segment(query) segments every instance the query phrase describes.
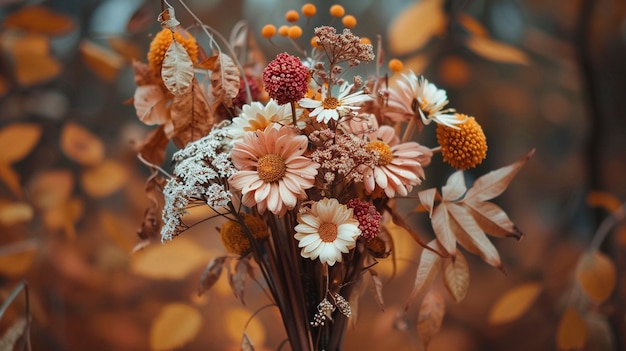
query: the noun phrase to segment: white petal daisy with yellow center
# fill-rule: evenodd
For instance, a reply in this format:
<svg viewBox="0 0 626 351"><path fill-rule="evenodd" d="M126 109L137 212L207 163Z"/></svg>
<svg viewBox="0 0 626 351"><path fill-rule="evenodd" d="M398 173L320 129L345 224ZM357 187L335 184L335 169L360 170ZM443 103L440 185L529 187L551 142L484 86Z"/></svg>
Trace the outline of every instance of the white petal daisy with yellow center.
<svg viewBox="0 0 626 351"><path fill-rule="evenodd" d="M322 97L327 96L321 100L317 100L309 98L303 98L298 103L301 107L314 110L309 113L309 117L315 117L318 122L328 123L331 119L337 121L351 111L358 110L364 102L372 100L372 97L364 94L362 90L349 94L355 85L344 83L340 88L338 96L337 97L329 96L324 88L322 92Z"/></svg>

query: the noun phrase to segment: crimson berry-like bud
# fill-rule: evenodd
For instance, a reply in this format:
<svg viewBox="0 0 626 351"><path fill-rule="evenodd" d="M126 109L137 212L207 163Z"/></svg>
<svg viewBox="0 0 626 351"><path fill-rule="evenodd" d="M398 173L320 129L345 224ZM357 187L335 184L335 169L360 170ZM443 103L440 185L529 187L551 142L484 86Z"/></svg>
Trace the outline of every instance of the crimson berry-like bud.
<svg viewBox="0 0 626 351"><path fill-rule="evenodd" d="M265 88L269 96L275 100L280 104L284 104L298 101L305 96L308 88L309 71L307 67L303 64L299 58L285 53L281 53L267 65L263 72L263 80Z"/></svg>

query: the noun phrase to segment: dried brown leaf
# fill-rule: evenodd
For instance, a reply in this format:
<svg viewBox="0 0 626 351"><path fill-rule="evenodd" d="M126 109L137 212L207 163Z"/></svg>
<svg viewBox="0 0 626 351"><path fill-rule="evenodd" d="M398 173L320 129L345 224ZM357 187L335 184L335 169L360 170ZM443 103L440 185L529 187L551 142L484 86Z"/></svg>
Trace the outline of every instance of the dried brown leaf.
<svg viewBox="0 0 626 351"><path fill-rule="evenodd" d="M511 322L522 316L532 305L538 297L542 289L541 284L534 282L522 284L509 290L498 298L490 310L488 320L490 324L497 325Z"/></svg>
<svg viewBox="0 0 626 351"><path fill-rule="evenodd" d="M137 151L144 160L156 166L162 165L165 159L167 146L169 142L164 130L164 126L162 125L157 128L149 132L145 138L137 147Z"/></svg>
<svg viewBox="0 0 626 351"><path fill-rule="evenodd" d="M242 337L241 346L241 351L254 351L254 345L248 335L244 332Z"/></svg>
<svg viewBox="0 0 626 351"><path fill-rule="evenodd" d="M190 142L197 140L207 135L210 131L215 121L204 93L197 81L194 79L190 92L186 94L175 97L172 103L171 110L171 117L173 129L168 137L172 138L178 147L182 148Z"/></svg>
<svg viewBox="0 0 626 351"><path fill-rule="evenodd" d="M556 338L556 341L558 349L563 350L582 349L586 342L588 334L587 326L579 313L571 307L566 309L559 322Z"/></svg>
<svg viewBox="0 0 626 351"><path fill-rule="evenodd" d="M83 39L79 46L81 57L86 66L90 68L98 77L108 82L112 82L117 79L119 72L126 64L125 59L118 53L108 48L95 43L89 40Z"/></svg>
<svg viewBox="0 0 626 351"><path fill-rule="evenodd" d="M160 84L160 80L156 78L156 75L152 71L149 65L145 63L140 61L134 60L132 63L134 74L134 80L136 85L139 86L154 84Z"/></svg>
<svg viewBox="0 0 626 351"><path fill-rule="evenodd" d="M178 303L173 303L164 306L160 311L153 321L150 330L150 344L151 350L170 350L180 348L195 338L199 331L202 324L202 317L199 311L195 308L186 304Z"/></svg>
<svg viewBox="0 0 626 351"><path fill-rule="evenodd" d="M450 294L455 300L458 303L464 299L468 290L470 281L470 275L468 263L463 254L459 251L454 259L450 258L443 260L443 276L444 284Z"/></svg>
<svg viewBox="0 0 626 351"><path fill-rule="evenodd" d="M384 302L382 290L383 285L381 280L377 272L373 269L368 269L368 273L370 274L370 290L375 300L384 312Z"/></svg>
<svg viewBox="0 0 626 351"><path fill-rule="evenodd" d="M218 104L223 104L228 107L232 107L234 98L238 95L240 86L240 76L238 68L230 57L224 53L220 53L217 57L214 68L210 77L212 89L212 93L215 99L213 106L214 111Z"/></svg>
<svg viewBox="0 0 626 351"><path fill-rule="evenodd" d="M244 257L237 261L234 268L234 272L230 270L227 270L228 274L228 281L231 288L236 298L240 300L243 305L245 305L244 297L245 287L245 281L246 277L249 273L248 271L251 267L249 263L249 258Z"/></svg>
<svg viewBox="0 0 626 351"><path fill-rule="evenodd" d="M165 54L162 65L161 74L163 82L168 90L175 96L180 96L189 93L194 77L193 65L192 60L183 45L175 40L173 40Z"/></svg>
<svg viewBox="0 0 626 351"><path fill-rule="evenodd" d="M46 82L58 76L61 72L62 66L58 60L51 55L50 44L50 39L45 36L37 34L3 34L2 47L12 56L13 60L15 78L20 86L24 87L28 87Z"/></svg>
<svg viewBox="0 0 626 351"><path fill-rule="evenodd" d="M230 257L226 256L220 256L212 259L204 270L200 279L200 284L198 290L198 296L211 289L220 277L225 264L230 261Z"/></svg>
<svg viewBox="0 0 626 351"><path fill-rule="evenodd" d="M588 298L594 302L599 304L607 300L611 295L615 288L617 277L616 269L614 263L608 256L601 252L597 251L588 251L582 255L577 264L575 272L576 281Z"/></svg>
<svg viewBox="0 0 626 351"><path fill-rule="evenodd" d="M465 202L476 201L484 201L489 200L498 196L504 191L517 173L531 157L534 154L535 150L533 149L521 159L510 165L492 171L478 178L474 183L472 187L468 190L464 199Z"/></svg>
<svg viewBox="0 0 626 351"><path fill-rule="evenodd" d="M0 154L0 164L11 164L21 160L30 153L39 141L42 133L42 127L43 126L31 123L14 123L4 127L0 131L0 150L3 150Z"/></svg>
<svg viewBox="0 0 626 351"><path fill-rule="evenodd" d="M441 248L437 240L433 240L426 245L433 250L425 249L422 250L419 264L417 270L416 276L413 289L407 301L405 308L407 310L412 302L429 287L440 268L441 256L436 252L439 252Z"/></svg>
<svg viewBox="0 0 626 351"><path fill-rule="evenodd" d="M466 44L469 49L478 55L491 61L503 63L526 65L529 65L530 59L526 53L521 50L507 44L484 37L472 36L467 39Z"/></svg>
<svg viewBox="0 0 626 351"><path fill-rule="evenodd" d="M167 8L160 13L159 12L158 18L157 18L160 24L163 28L167 28L171 30L174 30L178 25L179 27L180 23L176 18L175 16L175 12L173 8L168 6Z"/></svg>
<svg viewBox="0 0 626 351"><path fill-rule="evenodd" d="M21 198L23 197L23 191L21 183L19 174L10 166L12 165L4 164L0 163L0 179L11 191L16 197Z"/></svg>
<svg viewBox="0 0 626 351"><path fill-rule="evenodd" d="M105 151L104 143L95 135L85 128L73 122L67 122L64 126L61 132L60 141L61 148L65 155L72 160L82 165L95 165L99 163L104 159Z"/></svg>
<svg viewBox="0 0 626 351"><path fill-rule="evenodd" d="M398 55L406 54L422 48L435 34L441 33L444 29L446 22L446 17L443 8L443 0L427 0L417 2L407 7L393 20L388 31L388 40L390 49L393 54Z"/></svg>
<svg viewBox="0 0 626 351"><path fill-rule="evenodd" d="M445 313L445 302L442 296L434 290L430 290L425 296L420 307L418 315L417 328L418 335L425 349L427 349L428 346L433 337L440 331Z"/></svg>
<svg viewBox="0 0 626 351"><path fill-rule="evenodd" d="M84 169L81 175L81 185L86 194L95 198L100 198L108 196L118 191L126 184L129 175L125 166L114 160L105 160L97 165Z"/></svg>
<svg viewBox="0 0 626 351"><path fill-rule="evenodd" d="M138 118L147 125L160 125L165 123L169 119L168 116L167 103L169 98L161 88L160 85L150 84L150 85L137 86L133 99L133 103Z"/></svg>

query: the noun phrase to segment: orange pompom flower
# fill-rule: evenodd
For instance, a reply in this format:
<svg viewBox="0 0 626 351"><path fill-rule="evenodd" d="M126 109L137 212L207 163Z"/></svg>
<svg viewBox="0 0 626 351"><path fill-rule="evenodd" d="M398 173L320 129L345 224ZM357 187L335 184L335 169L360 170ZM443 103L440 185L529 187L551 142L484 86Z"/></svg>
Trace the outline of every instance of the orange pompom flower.
<svg viewBox="0 0 626 351"><path fill-rule="evenodd" d="M155 36L150 45L150 48L147 56L148 62L153 72L160 74L162 63L168 49L174 38L175 38L177 42L181 43L191 58L192 62L196 63L198 55L198 46L194 37L189 33L185 31L177 31L173 34L171 30L164 28Z"/></svg>
<svg viewBox="0 0 626 351"><path fill-rule="evenodd" d="M468 170L475 167L479 164L486 158L487 144L486 137L480 125L476 122L474 117L469 117L461 114L457 114L457 118L461 120L465 119L464 123L456 125L458 128L452 128L442 124L438 124L436 133L438 142L441 147L441 151L444 161L456 169Z"/></svg>

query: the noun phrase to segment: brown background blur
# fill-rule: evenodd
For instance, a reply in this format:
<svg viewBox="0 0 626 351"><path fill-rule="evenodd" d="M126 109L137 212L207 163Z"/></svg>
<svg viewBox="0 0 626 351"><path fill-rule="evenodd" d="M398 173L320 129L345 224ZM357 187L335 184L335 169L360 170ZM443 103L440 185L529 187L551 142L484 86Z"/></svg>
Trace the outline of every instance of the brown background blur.
<svg viewBox="0 0 626 351"><path fill-rule="evenodd" d="M140 123L131 105L123 104L135 94L130 58L144 60L152 35L160 29L156 20L161 3L136 0L76 0L38 1L0 0L0 128L23 122L42 133L30 151L21 158L0 164L0 301L4 301L23 278L28 281L33 350L149 350L151 342L163 345L169 326L157 326L165 307L183 303L192 313L183 320L200 315L199 331L191 331L181 350L237 350L247 318L268 301L257 286L249 282L244 307L232 294L225 279L203 297L196 297L197 282L207 261L224 252L212 222L196 227L167 245L156 244L131 256L147 201L142 187L149 171L136 159L133 147L151 128ZM400 17L419 3L415 0L344 1L345 10L359 20L354 34L374 39L380 33L385 47L385 59L398 58L448 92L451 107L477 118L489 140L488 160L470 173L469 179L515 161L535 147L536 154L497 201L526 235L522 241L493 239L503 259L506 275L471 256L471 285L466 299L458 305L449 299L442 330L433 340L429 350L555 350L559 317L575 297L574 266L608 212L588 202L589 191L603 191L602 204L626 200L626 64L626 2L614 0L455 0L428 7L432 15L419 14L411 28L397 26ZM400 239L398 274L384 285L385 311L381 311L367 289L361 300L357 328L348 332L345 350L422 350L415 329L417 310L413 306L403 320L397 320L412 286L420 248L409 240ZM284 24L284 12L300 8L304 2L272 0L188 0L188 4L202 21L228 36L235 23L244 18L266 58L292 48L284 37L264 40L257 34L265 23ZM612 298L602 304L584 307L600 327L590 329L588 350L625 350L626 228L618 225L601 247L617 267L617 283ZM537 300L514 322L496 326L488 324L489 309L506 291L527 282L537 282L543 287ZM247 328L258 350L275 350L284 336L275 310L266 309ZM6 22L11 15L37 3L64 17L43 16L35 29ZM299 20L305 32L301 44L307 45L313 27L331 22L327 9L335 2L317 1L318 14L309 21ZM436 157L428 170L425 187L441 186L452 171ZM24 313L24 293L16 298L0 321L2 334ZM76 136L70 149L90 155L102 147L103 156L96 162L82 160L63 146L63 137ZM194 23L176 0L170 1L184 26ZM433 235L424 214L415 217L425 239ZM426 128L419 142L434 146L434 129ZM426 37L424 44L394 49L394 43L410 43L417 37ZM384 277L390 277L391 265L384 261L379 267ZM480 49L469 44L475 36L487 40ZM438 15L447 20L437 27L431 23ZM598 347L611 337L613 347Z"/></svg>

